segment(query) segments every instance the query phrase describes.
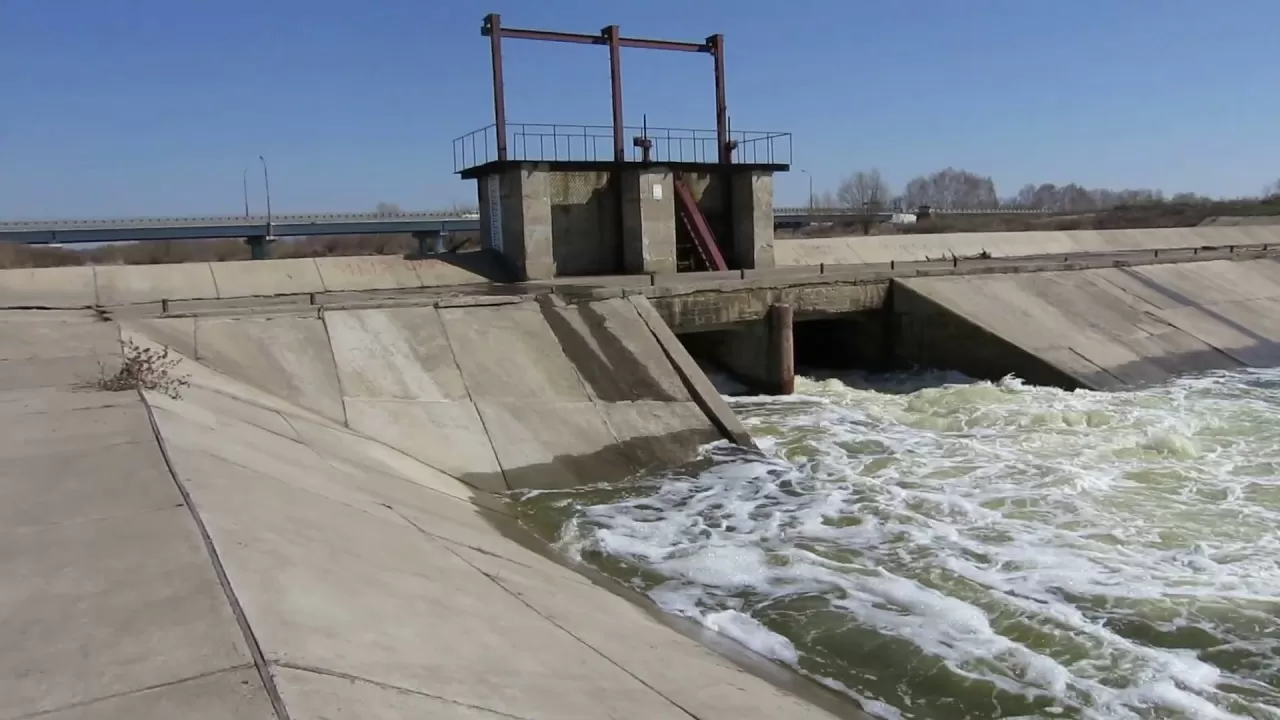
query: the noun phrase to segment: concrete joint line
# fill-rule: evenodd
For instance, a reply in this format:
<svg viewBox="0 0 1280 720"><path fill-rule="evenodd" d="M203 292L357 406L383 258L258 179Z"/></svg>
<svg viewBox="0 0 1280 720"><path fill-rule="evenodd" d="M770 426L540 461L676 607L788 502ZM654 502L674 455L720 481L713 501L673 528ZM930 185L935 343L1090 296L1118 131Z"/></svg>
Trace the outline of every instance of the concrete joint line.
<svg viewBox="0 0 1280 720"><path fill-rule="evenodd" d="M424 529L394 508L386 506L412 526L429 541L435 540L443 548L482 576L547 622L570 637L631 678L666 701L693 720L702 720L698 716L598 649L538 609L520 595L507 587L495 576L486 572L461 555L448 543L440 542Z"/></svg>
<svg viewBox="0 0 1280 720"><path fill-rule="evenodd" d="M215 676L223 673L239 671L252 667L251 663L244 663L170 681L93 698L50 709L14 717L12 720L30 720L89 706L97 703L153 691Z"/></svg>
<svg viewBox="0 0 1280 720"><path fill-rule="evenodd" d="M137 389L138 397L146 412L150 426L169 474L188 508L207 552L219 583L222 588L247 645L255 667L278 720L290 720L290 716L272 676L267 662L242 606L232 587L222 562L205 524L189 492L179 477L159 428L153 411L142 390Z"/></svg>
<svg viewBox="0 0 1280 720"><path fill-rule="evenodd" d="M477 403L468 382L462 374L461 366L449 336L448 325L438 309L436 310L441 326L441 333L450 351L450 356L462 379L463 385L467 393L467 398L475 412L484 433L495 462L503 478L503 483L509 492L512 489L507 478L506 470L498 456L493 440L480 407Z"/></svg>
<svg viewBox="0 0 1280 720"><path fill-rule="evenodd" d="M280 662L275 665L282 668L371 685L378 688L437 700L461 707L479 710L483 712L514 720L532 720L524 716L513 715L491 708L463 702L446 697L396 685L385 683L368 678L328 669L285 662Z"/></svg>

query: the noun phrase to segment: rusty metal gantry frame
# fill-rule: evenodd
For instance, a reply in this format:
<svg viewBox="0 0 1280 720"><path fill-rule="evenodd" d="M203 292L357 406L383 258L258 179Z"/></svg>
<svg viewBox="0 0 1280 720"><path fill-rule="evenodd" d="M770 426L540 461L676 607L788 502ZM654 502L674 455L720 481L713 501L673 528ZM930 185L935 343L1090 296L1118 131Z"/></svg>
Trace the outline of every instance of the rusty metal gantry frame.
<svg viewBox="0 0 1280 720"><path fill-rule="evenodd" d="M501 41L506 38L608 46L610 57L614 158L619 163L626 159L622 102L621 47L712 54L714 61L716 104L716 125L718 161L723 164L731 163L732 153L729 132L725 85L724 58L724 39L722 34L709 35L703 43L697 43L621 37L617 24L603 28L599 36L584 34L509 28L502 28L499 14L489 14L484 19L480 35L490 37L491 46L495 119L498 161L508 160L506 133L505 99Z"/></svg>

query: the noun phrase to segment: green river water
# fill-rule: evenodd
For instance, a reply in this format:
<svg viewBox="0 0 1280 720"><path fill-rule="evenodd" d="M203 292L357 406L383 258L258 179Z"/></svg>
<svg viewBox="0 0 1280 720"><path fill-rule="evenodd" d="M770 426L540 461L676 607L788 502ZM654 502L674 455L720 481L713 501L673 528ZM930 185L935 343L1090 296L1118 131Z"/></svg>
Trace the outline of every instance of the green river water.
<svg viewBox="0 0 1280 720"><path fill-rule="evenodd" d="M549 535L561 551L639 589L669 613L688 617L859 701L871 714L885 718L1280 718L1280 371L1249 371L1204 376L1128 393L1068 392L1018 383L977 383L946 375L801 379L795 397L730 399L765 456L713 445L696 466L614 486L527 495L518 502L531 525Z"/></svg>

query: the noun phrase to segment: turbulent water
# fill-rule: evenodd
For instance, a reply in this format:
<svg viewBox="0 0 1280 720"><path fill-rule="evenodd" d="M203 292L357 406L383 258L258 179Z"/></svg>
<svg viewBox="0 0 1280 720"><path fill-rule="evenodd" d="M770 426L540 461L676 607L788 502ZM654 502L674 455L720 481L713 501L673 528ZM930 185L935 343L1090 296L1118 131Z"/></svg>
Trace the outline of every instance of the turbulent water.
<svg viewBox="0 0 1280 720"><path fill-rule="evenodd" d="M801 380L797 395L786 399L744 398L730 401L765 451L765 457L714 445L698 467L613 487L531 495L520 502L534 523L553 528L560 548L645 592L666 611L691 618L860 701L870 713L889 718L1280 718L1280 371L1208 375L1131 393L1064 392L1007 381L995 384L934 376Z"/></svg>

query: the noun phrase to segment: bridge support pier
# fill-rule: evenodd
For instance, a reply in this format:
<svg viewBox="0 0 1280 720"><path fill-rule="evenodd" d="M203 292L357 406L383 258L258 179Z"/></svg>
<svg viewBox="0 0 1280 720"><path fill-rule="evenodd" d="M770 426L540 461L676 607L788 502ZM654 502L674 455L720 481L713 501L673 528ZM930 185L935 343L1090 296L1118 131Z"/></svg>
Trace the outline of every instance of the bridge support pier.
<svg viewBox="0 0 1280 720"><path fill-rule="evenodd" d="M260 260L269 259L270 254L269 249L270 245L276 239L265 236L252 236L245 239L245 243L249 246L251 253L251 259L256 260Z"/></svg>
<svg viewBox="0 0 1280 720"><path fill-rule="evenodd" d="M412 233L412 235L417 242L417 257L423 258L430 254L444 253L447 243L448 231L444 230L434 231L421 231Z"/></svg>

